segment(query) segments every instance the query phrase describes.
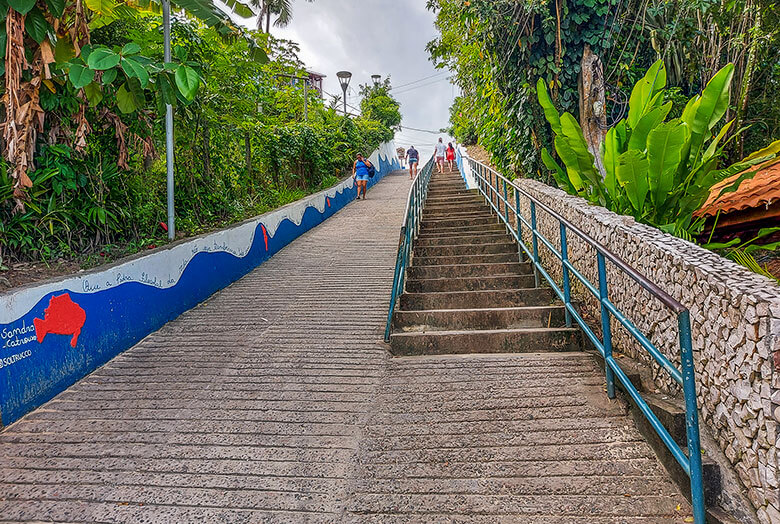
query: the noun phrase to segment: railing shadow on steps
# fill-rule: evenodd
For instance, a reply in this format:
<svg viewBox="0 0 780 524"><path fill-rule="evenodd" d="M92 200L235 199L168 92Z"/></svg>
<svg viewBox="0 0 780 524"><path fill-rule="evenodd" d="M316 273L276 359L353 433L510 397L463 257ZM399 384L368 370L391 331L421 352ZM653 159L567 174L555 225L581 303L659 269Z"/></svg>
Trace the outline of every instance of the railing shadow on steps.
<svg viewBox="0 0 780 524"><path fill-rule="evenodd" d="M410 188L404 216L404 221L401 227L393 284L384 338L389 343L392 319L399 296L403 293L405 282L406 269L413 251L414 243L418 234L421 217L428 189L428 185L435 165L434 159L432 156L418 173Z"/></svg>
<svg viewBox="0 0 780 524"><path fill-rule="evenodd" d="M463 174L464 163L468 166L479 191L519 244L521 257L525 254L533 263L537 287L541 274L566 306L566 327L571 327L573 318L600 353L605 363L608 398L615 398L615 377L617 379L690 479L694 523L705 524L706 513L703 489L702 464L689 313L688 309L594 239L547 206L486 165L469 157L459 155L458 162ZM626 330L684 390L687 455L659 420L612 354L611 316L624 326ZM681 369L677 368L609 299L606 271L607 261L639 284L676 315L678 322ZM596 287L568 261L567 235L570 231L596 251L599 282ZM571 276L576 278L599 301L602 339L595 334L571 300ZM538 209L559 222L560 240L560 251L537 229L537 213ZM563 278L562 286L558 285L540 263L539 251L540 243L560 260ZM524 216L520 209L520 198L528 200L529 217ZM530 248L523 239L523 227L527 228L526 236L531 235Z"/></svg>

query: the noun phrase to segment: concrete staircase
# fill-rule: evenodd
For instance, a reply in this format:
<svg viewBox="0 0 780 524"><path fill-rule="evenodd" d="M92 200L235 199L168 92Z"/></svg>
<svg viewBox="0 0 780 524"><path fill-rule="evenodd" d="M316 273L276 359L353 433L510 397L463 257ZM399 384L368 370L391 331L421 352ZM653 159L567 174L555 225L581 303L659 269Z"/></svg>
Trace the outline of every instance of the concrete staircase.
<svg viewBox="0 0 780 524"><path fill-rule="evenodd" d="M422 216L421 227L407 275L405 290L393 318L391 349L395 355L560 351L577 351L583 346L580 330L565 327L564 307L549 288L535 287L531 263L519 263L517 243L491 212L490 207L476 191L467 189L463 180L456 171L433 175Z"/></svg>

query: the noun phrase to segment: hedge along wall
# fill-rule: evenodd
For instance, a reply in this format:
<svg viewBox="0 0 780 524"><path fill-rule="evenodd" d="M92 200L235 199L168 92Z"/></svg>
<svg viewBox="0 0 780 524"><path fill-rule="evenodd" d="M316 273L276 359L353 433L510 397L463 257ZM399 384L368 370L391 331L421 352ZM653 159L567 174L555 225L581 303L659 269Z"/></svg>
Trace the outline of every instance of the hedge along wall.
<svg viewBox="0 0 780 524"><path fill-rule="evenodd" d="M762 522L780 523L780 491L778 487L778 444L777 425L780 420L780 286L714 253L635 221L632 217L621 216L537 181L521 179L516 184L588 234L651 280L690 310L698 398L702 423L708 427L737 473ZM607 262L609 298L673 362L680 366L677 318L657 300L629 277ZM614 350L650 365L657 389L673 394L677 392L676 383L659 368L618 322L612 319ZM573 233L567 239L570 262L598 287L596 252ZM537 207L538 230L560 249L559 222ZM540 241L539 251L544 266L558 282L562 282L561 263ZM599 319L599 302L580 285L573 288L574 296L595 319ZM529 200L521 197L521 212L530 217ZM526 242L531 240L526 227Z"/></svg>
<svg viewBox="0 0 780 524"><path fill-rule="evenodd" d="M303 233L318 225L355 199L356 191L351 177L334 187L230 228L184 241L106 268L16 290L0 295L0 426L10 424L176 317L248 273ZM400 166L396 157L394 144L390 142L383 145L369 158L378 170L369 187Z"/></svg>

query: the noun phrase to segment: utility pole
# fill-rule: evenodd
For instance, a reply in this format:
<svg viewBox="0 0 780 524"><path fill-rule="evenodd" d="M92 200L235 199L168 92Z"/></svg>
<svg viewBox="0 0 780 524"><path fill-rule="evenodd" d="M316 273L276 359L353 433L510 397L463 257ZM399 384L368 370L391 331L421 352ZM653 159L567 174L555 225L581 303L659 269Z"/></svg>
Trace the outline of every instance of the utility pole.
<svg viewBox="0 0 780 524"><path fill-rule="evenodd" d="M167 179L167 204L168 226L168 239L172 241L175 237L174 183L174 155L173 124L173 113L171 104L166 104L166 157ZM171 61L171 38L170 15L170 0L162 0L164 35L164 63L168 65Z"/></svg>

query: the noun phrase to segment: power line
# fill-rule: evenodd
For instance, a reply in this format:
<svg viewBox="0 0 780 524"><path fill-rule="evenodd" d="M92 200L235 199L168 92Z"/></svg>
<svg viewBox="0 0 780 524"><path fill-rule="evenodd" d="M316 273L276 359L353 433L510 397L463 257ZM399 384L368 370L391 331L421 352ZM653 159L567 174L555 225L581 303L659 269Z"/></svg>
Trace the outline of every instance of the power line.
<svg viewBox="0 0 780 524"><path fill-rule="evenodd" d="M441 71L434 74L420 79L395 86L393 86L389 89L393 90L398 89L430 79L439 76L443 74L449 74L449 71Z"/></svg>
<svg viewBox="0 0 780 524"><path fill-rule="evenodd" d="M407 126L401 126L401 129L404 130L418 131L421 132L435 134L442 134L442 132L440 131L434 131L423 129L415 128Z"/></svg>
<svg viewBox="0 0 780 524"><path fill-rule="evenodd" d="M404 89L400 91L391 91L395 95L404 94L413 91L417 89L431 86L443 81L449 81L453 78L450 76L443 78L427 83L420 85L418 85Z"/></svg>

